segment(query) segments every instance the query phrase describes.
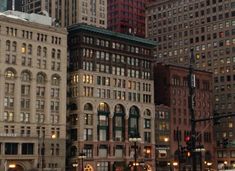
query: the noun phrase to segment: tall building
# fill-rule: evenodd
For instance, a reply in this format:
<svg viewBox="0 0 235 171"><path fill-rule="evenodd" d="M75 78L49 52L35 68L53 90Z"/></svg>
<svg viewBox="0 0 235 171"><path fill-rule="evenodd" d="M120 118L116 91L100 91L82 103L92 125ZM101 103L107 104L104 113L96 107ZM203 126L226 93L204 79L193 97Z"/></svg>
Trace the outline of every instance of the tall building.
<svg viewBox="0 0 235 171"><path fill-rule="evenodd" d="M155 100L156 105L158 105L157 110L157 117L160 118L156 121L157 127L161 128L158 132L159 137L156 137L156 145L165 145L155 153L163 154L162 150L165 150L166 156L164 157L169 159L169 155L167 146L169 141L170 147L170 151L171 161L180 161L179 170L190 169L192 157L189 157L187 149L181 147L187 147L185 140L186 137L190 136L191 126L191 116L189 108L189 98L188 77L189 69L184 67L169 65L164 65L160 63L155 66L154 72ZM212 73L198 70L195 70L196 79L195 100L196 98L195 115L196 119L209 118L212 111ZM214 151L215 143L213 137L212 121L206 121L196 123L196 130L197 134L196 139L196 149L203 145L206 151L196 153L197 165L198 170L205 170L204 161L213 163L213 168L215 165L215 155ZM163 168L168 167L166 161L161 158L155 158L162 164L157 166L159 171ZM169 107L170 111L165 107L160 105L164 105ZM165 138L169 138L169 140L165 142ZM170 124L166 121L170 120ZM169 134L169 129L170 131L170 137Z"/></svg>
<svg viewBox="0 0 235 171"><path fill-rule="evenodd" d="M22 10L25 12L32 13L45 13L45 11L50 15L48 16L52 17L56 25L63 27L66 27L73 24L80 23L85 23L87 24L105 28L107 27L107 1L105 0L95 1L97 0L53 0L55 1L47 0L33 0L29 1L27 0L23 0Z"/></svg>
<svg viewBox="0 0 235 171"><path fill-rule="evenodd" d="M67 46L67 32L63 29L59 29L43 24L39 24L35 22L31 22L31 19L36 19L36 21L45 20L51 20L47 17L38 15L30 15L27 19L27 14L22 14L25 18L16 17L12 11L10 15L0 15L0 35L1 39L0 44L0 74L0 106L0 170L8 170L9 167L15 167L16 170L34 170L32 169L64 171L65 161L66 118L66 100L64 97L66 96Z"/></svg>
<svg viewBox="0 0 235 171"><path fill-rule="evenodd" d="M7 0L7 10L11 10L22 11L22 0Z"/></svg>
<svg viewBox="0 0 235 171"><path fill-rule="evenodd" d="M220 115L234 113L235 105L235 73L235 49L234 45L235 39L235 2L232 0L202 0L198 1L190 0L177 0L173 1L167 0L158 0L148 5L146 13L146 23L147 37L152 38L158 42L155 51L156 60L168 63L182 64L183 65L189 63L189 52L192 47L194 49L196 64L197 68L208 71L213 72L213 89L214 97L213 102L215 111L219 113ZM235 123L235 119L230 118L221 120L221 126L215 127L217 146L217 159L218 163L228 162L227 166L233 166L235 159L234 152L235 148L231 145L226 149L221 146L221 142L224 137L229 139L229 141L233 141L235 137L234 127Z"/></svg>
<svg viewBox="0 0 235 171"><path fill-rule="evenodd" d="M85 169L90 171L119 170L125 170L130 166L133 171L135 156L138 167L138 171L142 171L144 167L152 171L155 170L154 118L155 112L153 90L152 59L153 61L152 49L155 45L152 41L136 37L113 32L103 29L87 25L74 25L68 28L69 34L69 51L70 55L69 76L69 95L68 104L69 108L68 112L70 135L69 149L68 149L70 161L67 165L76 167L78 163L80 168L82 162ZM140 136L141 140L135 143L130 141L131 136ZM78 157L80 153L85 153L86 158L82 161Z"/></svg>
<svg viewBox="0 0 235 171"><path fill-rule="evenodd" d="M134 0L130 1L118 0L108 0L108 29L113 31L122 33L129 34L141 37L145 37L145 8L147 1L148 0Z"/></svg>
<svg viewBox="0 0 235 171"><path fill-rule="evenodd" d="M3 12L7 10L7 0L0 0L0 12Z"/></svg>
<svg viewBox="0 0 235 171"><path fill-rule="evenodd" d="M16 1L10 0L0 0L0 12L3 12L8 10L12 10L21 11L21 7L22 3L21 5L21 0L14 0ZM14 6L13 4L14 2Z"/></svg>

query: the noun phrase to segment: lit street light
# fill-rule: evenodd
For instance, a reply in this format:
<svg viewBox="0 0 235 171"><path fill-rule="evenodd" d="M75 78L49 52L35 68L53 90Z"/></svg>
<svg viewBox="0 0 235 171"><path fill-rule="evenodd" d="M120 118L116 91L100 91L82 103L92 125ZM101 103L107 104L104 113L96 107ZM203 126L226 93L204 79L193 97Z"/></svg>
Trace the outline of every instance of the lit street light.
<svg viewBox="0 0 235 171"><path fill-rule="evenodd" d="M137 166L140 164L138 163L137 162L137 142L141 141L141 136L140 138L139 134L131 134L129 140L130 142L134 142L134 161L133 165L134 167L134 171L137 171Z"/></svg>
<svg viewBox="0 0 235 171"><path fill-rule="evenodd" d="M175 161L171 164L173 165L173 170L175 171L179 164L179 163Z"/></svg>
<svg viewBox="0 0 235 171"><path fill-rule="evenodd" d="M77 171L78 163L74 163L73 162L72 167L75 168L76 171Z"/></svg>
<svg viewBox="0 0 235 171"><path fill-rule="evenodd" d="M84 160L86 157L85 153L81 152L83 153L79 153L78 158L81 159L81 171L84 171L84 167L83 164Z"/></svg>

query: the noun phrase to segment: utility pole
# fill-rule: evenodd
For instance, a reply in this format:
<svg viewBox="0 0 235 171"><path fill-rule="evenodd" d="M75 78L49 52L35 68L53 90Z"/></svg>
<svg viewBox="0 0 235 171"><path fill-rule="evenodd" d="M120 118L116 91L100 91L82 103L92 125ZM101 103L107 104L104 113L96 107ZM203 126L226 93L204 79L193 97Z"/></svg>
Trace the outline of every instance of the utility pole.
<svg viewBox="0 0 235 171"><path fill-rule="evenodd" d="M196 80L194 72L194 64L195 62L193 49L191 49L190 57L189 74L189 109L191 116L191 147L192 161L191 159L192 165L192 171L196 171L197 169L196 152L195 153L196 139L196 130L195 113L195 96Z"/></svg>
<svg viewBox="0 0 235 171"><path fill-rule="evenodd" d="M180 147L180 140L179 133L179 129L177 126L177 137L178 151L178 163L179 171L181 170L181 166L180 161L181 163L181 156L182 158L181 154L182 154Z"/></svg>

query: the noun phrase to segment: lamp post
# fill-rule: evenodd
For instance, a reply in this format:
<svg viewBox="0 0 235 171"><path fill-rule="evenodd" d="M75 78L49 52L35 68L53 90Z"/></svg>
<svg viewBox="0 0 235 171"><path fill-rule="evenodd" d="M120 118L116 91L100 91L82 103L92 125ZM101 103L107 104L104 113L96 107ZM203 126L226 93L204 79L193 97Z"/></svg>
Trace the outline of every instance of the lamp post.
<svg viewBox="0 0 235 171"><path fill-rule="evenodd" d="M173 167L174 171L175 171L177 166L178 166L179 163L175 161L172 163Z"/></svg>
<svg viewBox="0 0 235 171"><path fill-rule="evenodd" d="M41 166L40 164L41 168L40 166L41 170L42 171L44 170L45 162L45 133L43 130L42 140L42 144L40 144L40 148L41 162Z"/></svg>
<svg viewBox="0 0 235 171"><path fill-rule="evenodd" d="M78 162L74 163L73 162L72 167L76 169L74 170L77 171L78 163L76 163Z"/></svg>
<svg viewBox="0 0 235 171"><path fill-rule="evenodd" d="M224 161L224 170L227 169L228 162L226 161Z"/></svg>
<svg viewBox="0 0 235 171"><path fill-rule="evenodd" d="M211 171L212 162L207 162L208 170L209 171Z"/></svg>
<svg viewBox="0 0 235 171"><path fill-rule="evenodd" d="M78 158L81 159L81 171L84 171L84 165L83 167L84 160L86 157L85 153L81 152L80 154L79 152Z"/></svg>
<svg viewBox="0 0 235 171"><path fill-rule="evenodd" d="M141 136L140 138L139 134L132 134L129 139L130 142L134 142L134 165L133 163L134 167L134 171L137 171L137 164L138 166L137 161L137 142L141 141Z"/></svg>

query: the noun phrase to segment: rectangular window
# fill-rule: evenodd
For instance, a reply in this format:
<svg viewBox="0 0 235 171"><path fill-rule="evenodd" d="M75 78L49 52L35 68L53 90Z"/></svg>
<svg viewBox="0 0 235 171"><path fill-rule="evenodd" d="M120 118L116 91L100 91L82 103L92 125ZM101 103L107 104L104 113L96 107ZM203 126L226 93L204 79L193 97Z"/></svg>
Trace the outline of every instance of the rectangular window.
<svg viewBox="0 0 235 171"><path fill-rule="evenodd" d="M99 132L99 140L102 141L106 141L107 139L107 130L105 129L100 129Z"/></svg>
<svg viewBox="0 0 235 171"><path fill-rule="evenodd" d="M8 155L17 155L18 153L18 143L5 143L5 154Z"/></svg>
<svg viewBox="0 0 235 171"><path fill-rule="evenodd" d="M99 157L107 157L108 151L106 146L101 146L99 150Z"/></svg>
<svg viewBox="0 0 235 171"><path fill-rule="evenodd" d="M33 155L34 149L34 144L32 143L23 143L22 146L22 155Z"/></svg>
<svg viewBox="0 0 235 171"><path fill-rule="evenodd" d="M93 125L93 115L91 114L85 114L85 119L84 117L85 121L85 124L88 125Z"/></svg>
<svg viewBox="0 0 235 171"><path fill-rule="evenodd" d="M151 140L151 132L144 132L144 140L145 142L149 142L150 144Z"/></svg>
<svg viewBox="0 0 235 171"><path fill-rule="evenodd" d="M149 119L144 119L144 128L151 128L151 120Z"/></svg>
<svg viewBox="0 0 235 171"><path fill-rule="evenodd" d="M93 137L93 129L84 129L84 140L87 141L92 141Z"/></svg>

